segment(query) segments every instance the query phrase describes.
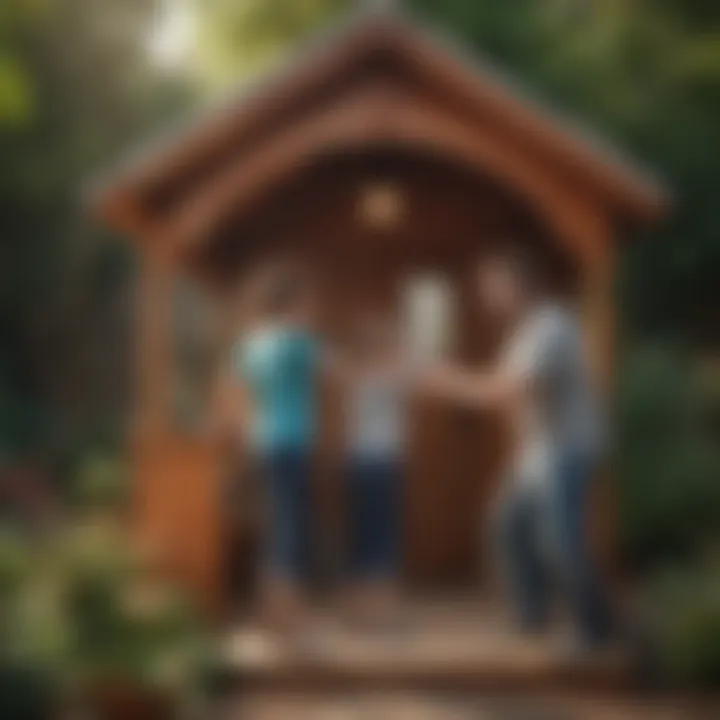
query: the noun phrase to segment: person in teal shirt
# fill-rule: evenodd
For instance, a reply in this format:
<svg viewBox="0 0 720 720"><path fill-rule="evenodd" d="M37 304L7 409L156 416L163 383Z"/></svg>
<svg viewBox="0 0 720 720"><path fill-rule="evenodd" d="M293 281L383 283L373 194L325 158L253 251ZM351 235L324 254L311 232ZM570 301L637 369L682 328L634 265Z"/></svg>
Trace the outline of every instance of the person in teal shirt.
<svg viewBox="0 0 720 720"><path fill-rule="evenodd" d="M251 428L251 442L254 449L263 454L271 454L278 451L301 450L308 448L314 442L316 430L316 392L315 373L317 362L317 341L305 328L282 325L258 328L239 344L236 363L249 386L256 411Z"/></svg>
<svg viewBox="0 0 720 720"><path fill-rule="evenodd" d="M265 542L265 566L268 609L274 622L283 630L293 630L299 619L301 608L299 589L308 572L312 529L311 464L317 437L318 409L319 342L313 331L313 302L309 280L297 274L281 273L262 286L256 306L255 323L235 346L233 364L250 409L246 424L246 436L261 471L269 516Z"/></svg>

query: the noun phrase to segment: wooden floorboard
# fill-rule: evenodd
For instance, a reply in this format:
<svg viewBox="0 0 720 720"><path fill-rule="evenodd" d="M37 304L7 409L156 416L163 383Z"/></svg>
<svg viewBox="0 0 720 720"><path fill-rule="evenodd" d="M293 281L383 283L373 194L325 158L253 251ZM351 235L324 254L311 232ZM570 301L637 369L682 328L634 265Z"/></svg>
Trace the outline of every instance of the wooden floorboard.
<svg viewBox="0 0 720 720"><path fill-rule="evenodd" d="M387 634L356 632L340 621L338 609L317 610L311 623L315 629L309 647L296 648L279 642L262 632L258 624L250 620L229 630L223 642L223 655L226 671L237 676L244 686L256 689L373 690L403 688L416 690L479 691L496 694L517 691L550 693L570 687L617 693L627 689L630 682L627 660L621 652L612 652L590 664L574 665L560 660L558 634L530 640L513 633L497 607L481 601L464 598L460 600L424 601L405 604L403 627Z"/></svg>
<svg viewBox="0 0 720 720"><path fill-rule="evenodd" d="M229 707L222 720L718 720L717 708L700 707L672 702L636 702L589 699L574 699L560 696L539 700L516 697L489 700L459 695L454 696L425 694L376 694L335 696L331 697L262 695L251 695Z"/></svg>

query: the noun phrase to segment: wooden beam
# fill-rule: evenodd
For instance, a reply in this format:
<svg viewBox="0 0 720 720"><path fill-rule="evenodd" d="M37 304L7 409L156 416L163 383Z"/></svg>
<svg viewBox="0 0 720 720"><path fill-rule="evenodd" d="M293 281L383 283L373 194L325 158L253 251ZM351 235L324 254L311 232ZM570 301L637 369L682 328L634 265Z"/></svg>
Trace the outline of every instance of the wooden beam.
<svg viewBox="0 0 720 720"><path fill-rule="evenodd" d="M614 228L601 209L587 206L583 211L586 217L583 225L586 236L600 249L593 262L581 267L583 308L588 337L590 344L589 351L594 375L600 391L607 396L612 392L615 369L615 324L614 319L616 308L614 295L615 273L614 261L615 257Z"/></svg>
<svg viewBox="0 0 720 720"><path fill-rule="evenodd" d="M236 218L253 207L258 197L315 159L331 152L371 150L381 147L402 148L433 154L492 178L507 189L522 196L547 223L553 235L585 263L602 255L600 235L586 232L585 196L578 196L579 190L535 158L527 155L506 135L477 123L470 124L438 108L432 103L377 84L355 92L321 112L300 122L281 136L257 147L253 153L239 159L187 202L186 206L176 219L171 235L182 239L181 253L186 253L207 240L231 217Z"/></svg>
<svg viewBox="0 0 720 720"><path fill-rule="evenodd" d="M332 42L319 44L289 66L286 71L270 78L254 93L239 95L222 108L203 117L203 121L157 152L147 155L143 162L117 178L114 185L139 199L165 185L181 181L203 167L220 166L228 153L244 154L249 145L266 136L267 127L279 128L277 135L286 133L287 117L295 118L294 111L316 101L324 89L343 86L343 81L374 58L409 70L428 89L442 92L445 99L470 111L471 119L500 126L525 153L542 153L545 163L563 170L571 180L602 196L618 210L645 219L655 219L667 204L666 190L653 178L625 162L615 150L594 141L535 102L529 102L489 65L479 67L475 58L464 57L452 46L446 47L429 33L411 23L399 20L393 13L370 13L367 18L332 36Z"/></svg>
<svg viewBox="0 0 720 720"><path fill-rule="evenodd" d="M119 172L113 184L118 189L126 189L137 197L153 191L164 184L191 175L208 157L223 156L231 147L235 148L269 123L288 114L297 104L321 89L338 76L338 68L349 68L374 51L388 35L384 17L372 15L360 23L343 23L337 32L323 42L317 41L294 56L281 71L270 75L249 89L243 84L216 108L202 113L181 132L158 142L155 152L143 152L140 161Z"/></svg>
<svg viewBox="0 0 720 720"><path fill-rule="evenodd" d="M603 144L578 130L577 126L525 96L499 72L488 64L480 64L476 57L462 57L456 48L444 46L423 29L408 23L396 23L393 27L392 43L397 52L431 85L466 101L480 118L490 118L514 138L514 142L528 152L544 154L546 162L563 168L569 176L593 189L623 210L649 221L658 219L668 204L667 192L654 177L639 170L623 159L615 148Z"/></svg>
<svg viewBox="0 0 720 720"><path fill-rule="evenodd" d="M608 425L612 425L612 404L615 388L616 363L615 350L615 319L616 305L613 291L615 282L614 263L615 256L614 229L608 218L601 209L588 207L586 211L585 233L594 239L605 250L595 261L580 268L582 283L583 316L588 342L588 350L597 390L603 406L604 419ZM617 579L622 567L622 559L619 555L618 540L618 499L615 487L612 481L613 471L609 462L601 471L593 492L592 536L593 544L605 573L612 579Z"/></svg>
<svg viewBox="0 0 720 720"><path fill-rule="evenodd" d="M217 618L224 609L225 554L227 549L227 525L223 506L224 454L212 435L180 435L174 431L173 402L176 379L173 342L173 299L174 271L167 259L144 255L138 280L136 350L137 369L135 426L132 441L134 472L132 523L136 542L155 558L159 569L185 589L209 617Z"/></svg>

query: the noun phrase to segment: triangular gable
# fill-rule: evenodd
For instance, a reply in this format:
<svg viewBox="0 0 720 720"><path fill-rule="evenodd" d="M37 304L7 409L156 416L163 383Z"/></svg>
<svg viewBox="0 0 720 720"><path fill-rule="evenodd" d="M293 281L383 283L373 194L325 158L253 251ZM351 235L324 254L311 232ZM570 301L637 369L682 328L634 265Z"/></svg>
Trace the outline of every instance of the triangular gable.
<svg viewBox="0 0 720 720"><path fill-rule="evenodd" d="M270 134L289 127L331 87L337 96L344 80L379 57L407 70L430 86L441 89L448 99L463 104L468 114L493 123L526 150L552 159L553 164L601 199L611 212L622 218L649 219L657 215L666 201L666 193L656 180L619 157L615 151L581 133L540 106L523 98L486 66L471 63L415 24L394 16L371 14L338 30L303 56L293 59L287 68L259 85L256 90L211 113L111 181L100 194L100 210L110 222L129 232L155 235L172 233L161 217L175 203L185 203L215 178L230 160L241 165L243 156Z"/></svg>

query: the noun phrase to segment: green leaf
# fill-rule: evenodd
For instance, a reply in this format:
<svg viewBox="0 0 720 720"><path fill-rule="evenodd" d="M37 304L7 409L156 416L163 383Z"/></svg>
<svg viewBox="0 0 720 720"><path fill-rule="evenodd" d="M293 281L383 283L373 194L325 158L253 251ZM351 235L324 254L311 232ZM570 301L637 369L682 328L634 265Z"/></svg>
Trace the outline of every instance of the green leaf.
<svg viewBox="0 0 720 720"><path fill-rule="evenodd" d="M17 126L26 122L31 115L34 106L32 89L30 81L20 64L9 56L0 56L0 126Z"/></svg>

